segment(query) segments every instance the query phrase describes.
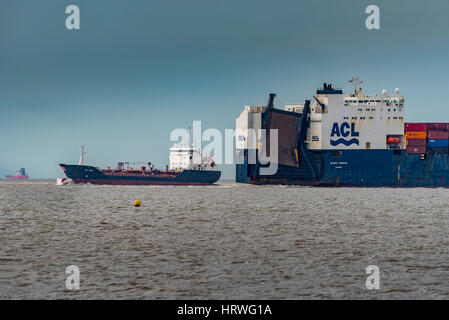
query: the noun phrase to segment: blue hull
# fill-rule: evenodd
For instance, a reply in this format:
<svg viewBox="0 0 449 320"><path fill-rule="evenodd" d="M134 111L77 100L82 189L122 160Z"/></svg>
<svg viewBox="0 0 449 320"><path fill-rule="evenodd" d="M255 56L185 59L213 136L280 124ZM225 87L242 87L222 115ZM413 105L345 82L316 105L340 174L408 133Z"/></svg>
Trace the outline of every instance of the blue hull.
<svg viewBox="0 0 449 320"><path fill-rule="evenodd" d="M105 185L207 185L212 184L219 180L221 173L220 171L212 170L185 170L181 172L167 174L163 172L158 173L138 174L128 174L124 172L119 172L112 175L106 174L95 167L80 165L72 165L60 164L67 177L73 180L74 183L87 183Z"/></svg>
<svg viewBox="0 0 449 320"><path fill-rule="evenodd" d="M449 187L449 157L448 153L409 154L404 150L385 149L387 150L328 150L311 152L311 163L302 162L298 167L279 165L277 173L271 176L262 176L258 174L259 164L248 164L246 155L243 164L237 164L236 171L236 181L241 183L264 184L283 184L317 186L337 186L378 187Z"/></svg>

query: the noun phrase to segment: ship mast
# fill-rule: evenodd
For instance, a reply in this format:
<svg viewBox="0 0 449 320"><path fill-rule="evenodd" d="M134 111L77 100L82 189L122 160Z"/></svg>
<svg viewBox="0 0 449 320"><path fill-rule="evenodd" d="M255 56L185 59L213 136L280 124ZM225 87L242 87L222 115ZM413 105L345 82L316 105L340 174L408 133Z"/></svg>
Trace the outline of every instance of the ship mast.
<svg viewBox="0 0 449 320"><path fill-rule="evenodd" d="M358 96L361 92L361 88L359 88L360 84L364 83L361 81L359 77L353 77L353 78L348 81L348 82L353 84L354 86L354 96Z"/></svg>
<svg viewBox="0 0 449 320"><path fill-rule="evenodd" d="M87 153L84 151L84 147L82 144L80 152L79 165L83 165L84 159L84 155Z"/></svg>
<svg viewBox="0 0 449 320"><path fill-rule="evenodd" d="M193 147L192 140L192 134L191 132L192 130L190 126L188 128L189 141L188 145L189 147Z"/></svg>

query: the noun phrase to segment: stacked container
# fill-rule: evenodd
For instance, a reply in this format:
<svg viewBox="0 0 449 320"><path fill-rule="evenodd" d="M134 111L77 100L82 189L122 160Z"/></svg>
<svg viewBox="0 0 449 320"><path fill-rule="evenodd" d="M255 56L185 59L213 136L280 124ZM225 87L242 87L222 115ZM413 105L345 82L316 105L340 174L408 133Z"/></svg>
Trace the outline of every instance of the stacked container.
<svg viewBox="0 0 449 320"><path fill-rule="evenodd" d="M421 154L426 153L427 149L433 153L448 153L449 147L449 123L405 123L406 148L408 153L417 153Z"/></svg>
<svg viewBox="0 0 449 320"><path fill-rule="evenodd" d="M428 126L428 146L432 153L448 153L449 141L449 123L430 123Z"/></svg>
<svg viewBox="0 0 449 320"><path fill-rule="evenodd" d="M407 153L416 154L421 154L426 153L427 129L427 123L405 123L406 149Z"/></svg>
<svg viewBox="0 0 449 320"><path fill-rule="evenodd" d="M429 131L449 131L449 123L428 123L428 127Z"/></svg>

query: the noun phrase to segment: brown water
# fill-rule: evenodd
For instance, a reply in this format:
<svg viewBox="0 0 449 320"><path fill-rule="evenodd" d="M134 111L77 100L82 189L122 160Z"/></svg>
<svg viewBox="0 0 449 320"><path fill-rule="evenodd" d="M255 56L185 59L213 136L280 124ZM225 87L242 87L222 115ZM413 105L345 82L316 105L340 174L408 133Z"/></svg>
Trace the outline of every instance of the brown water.
<svg viewBox="0 0 449 320"><path fill-rule="evenodd" d="M85 298L90 299L193 299L206 298L229 299L299 299L366 298L370 299L399 298L449 298L449 189L329 188L284 187L276 186L252 186L223 182L216 186L201 187L65 186L56 186L48 182L4 183L0 184L0 299L42 298L47 299ZM80 291L68 291L65 285L66 277L65 270L71 264L80 268ZM380 290L367 290L365 268L373 264L380 268ZM132 206L134 199L142 201L140 209Z"/></svg>

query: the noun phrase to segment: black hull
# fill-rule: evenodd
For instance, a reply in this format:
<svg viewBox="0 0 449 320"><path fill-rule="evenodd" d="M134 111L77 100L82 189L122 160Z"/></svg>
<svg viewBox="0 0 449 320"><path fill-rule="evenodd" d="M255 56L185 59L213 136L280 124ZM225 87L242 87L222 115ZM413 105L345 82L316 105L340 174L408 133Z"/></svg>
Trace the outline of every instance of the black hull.
<svg viewBox="0 0 449 320"><path fill-rule="evenodd" d="M92 166L60 164L67 177L77 184L86 183L104 185L171 185L175 186L180 185L209 185L218 181L221 175L221 171L211 170L185 170L179 173L173 174L158 173L150 174L134 174L118 173L113 175L109 175Z"/></svg>

